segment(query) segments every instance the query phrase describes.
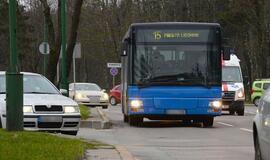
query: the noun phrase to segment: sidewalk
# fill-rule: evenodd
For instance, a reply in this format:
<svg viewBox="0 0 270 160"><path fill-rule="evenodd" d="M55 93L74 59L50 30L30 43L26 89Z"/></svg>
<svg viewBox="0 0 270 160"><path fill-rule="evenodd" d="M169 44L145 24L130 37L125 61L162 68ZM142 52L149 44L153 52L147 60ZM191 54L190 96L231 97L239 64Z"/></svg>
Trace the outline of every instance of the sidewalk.
<svg viewBox="0 0 270 160"><path fill-rule="evenodd" d="M119 145L113 146L107 145L109 146L103 145L105 146L99 146L98 149L90 149L86 150L85 155L83 160L135 160L133 157L124 146ZM108 129L112 128L112 124L104 111L101 107L98 107L94 108L89 108L91 112L90 118L86 120L82 120L81 123L80 128L90 128L98 130L107 129Z"/></svg>

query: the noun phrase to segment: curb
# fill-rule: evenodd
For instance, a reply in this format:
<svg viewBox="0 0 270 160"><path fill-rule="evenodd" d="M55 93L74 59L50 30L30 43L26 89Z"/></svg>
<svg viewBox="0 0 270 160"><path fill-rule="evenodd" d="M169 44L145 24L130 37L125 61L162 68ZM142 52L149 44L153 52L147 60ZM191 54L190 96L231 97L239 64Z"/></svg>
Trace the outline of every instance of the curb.
<svg viewBox="0 0 270 160"><path fill-rule="evenodd" d="M122 160L136 160L132 155L125 147L120 145L116 145L115 148L119 153Z"/></svg>
<svg viewBox="0 0 270 160"><path fill-rule="evenodd" d="M110 126L112 126L110 121L109 118L107 118L106 114L103 112L101 107L97 107L95 108L97 113L97 117L96 117L93 119L90 118L86 120L81 120L80 127L81 128L86 128L103 129L108 129L112 127Z"/></svg>
<svg viewBox="0 0 270 160"><path fill-rule="evenodd" d="M107 129L111 128L111 123L109 119L103 111L101 107L98 107L97 110L102 120L101 123L101 129Z"/></svg>

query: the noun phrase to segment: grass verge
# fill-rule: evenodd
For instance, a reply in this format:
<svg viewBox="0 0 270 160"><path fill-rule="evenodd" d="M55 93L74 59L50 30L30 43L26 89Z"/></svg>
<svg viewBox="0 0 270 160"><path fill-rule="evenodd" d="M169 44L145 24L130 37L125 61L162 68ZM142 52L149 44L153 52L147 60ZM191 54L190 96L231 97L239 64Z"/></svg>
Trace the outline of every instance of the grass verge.
<svg viewBox="0 0 270 160"><path fill-rule="evenodd" d="M90 116L90 111L88 107L84 105L80 105L80 109L81 117L82 120L88 119Z"/></svg>
<svg viewBox="0 0 270 160"><path fill-rule="evenodd" d="M8 132L4 130L0 129L0 159L3 160L62 160L82 160L83 156L86 149L94 149L98 146L97 143L88 143L78 139L70 139L52 135L47 133L35 132L25 132L27 131L20 132Z"/></svg>

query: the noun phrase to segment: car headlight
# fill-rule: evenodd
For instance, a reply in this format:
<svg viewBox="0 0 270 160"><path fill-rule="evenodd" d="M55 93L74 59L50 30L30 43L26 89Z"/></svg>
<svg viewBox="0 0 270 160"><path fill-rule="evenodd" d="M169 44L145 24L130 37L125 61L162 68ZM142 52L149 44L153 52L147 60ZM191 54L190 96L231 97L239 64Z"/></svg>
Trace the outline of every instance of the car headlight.
<svg viewBox="0 0 270 160"><path fill-rule="evenodd" d="M270 118L266 117L268 118L265 118L264 123L265 128L266 127L270 127Z"/></svg>
<svg viewBox="0 0 270 160"><path fill-rule="evenodd" d="M243 98L244 96L244 91L243 90L239 90L237 94L238 99L239 98Z"/></svg>
<svg viewBox="0 0 270 160"><path fill-rule="evenodd" d="M84 94L80 93L76 93L76 94L75 98L78 99L86 98L86 96Z"/></svg>
<svg viewBox="0 0 270 160"><path fill-rule="evenodd" d="M108 100L109 98L108 94L107 93L103 93L102 98L104 100Z"/></svg>
<svg viewBox="0 0 270 160"><path fill-rule="evenodd" d="M78 106L64 106L64 113L79 113L80 111Z"/></svg>
<svg viewBox="0 0 270 160"><path fill-rule="evenodd" d="M216 100L211 102L210 101L209 106L215 109L221 109L222 105L222 102L220 100Z"/></svg>
<svg viewBox="0 0 270 160"><path fill-rule="evenodd" d="M33 113L33 107L30 105L26 105L28 106L24 106L23 109L23 113Z"/></svg>

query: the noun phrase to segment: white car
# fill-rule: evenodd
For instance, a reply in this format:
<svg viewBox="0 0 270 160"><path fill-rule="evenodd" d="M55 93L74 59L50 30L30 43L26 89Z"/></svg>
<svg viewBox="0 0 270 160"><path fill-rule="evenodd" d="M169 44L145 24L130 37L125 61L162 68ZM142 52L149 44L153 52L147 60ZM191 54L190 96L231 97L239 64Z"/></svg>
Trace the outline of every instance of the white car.
<svg viewBox="0 0 270 160"><path fill-rule="evenodd" d="M93 83L71 83L69 86L69 96L74 99L78 103L90 106L102 106L103 109L108 108L109 101L109 97L107 93L106 94L104 89L103 91L97 84Z"/></svg>
<svg viewBox="0 0 270 160"><path fill-rule="evenodd" d="M70 98L63 96L53 84L43 76L39 74L31 73L23 73L24 95L24 104L23 108L24 120L24 130L41 131L45 131L60 132L65 134L76 135L79 129L80 121L80 112L78 104ZM0 72L0 127L6 128L6 97L5 90L6 92L5 81L5 72Z"/></svg>
<svg viewBox="0 0 270 160"><path fill-rule="evenodd" d="M253 134L255 153L255 160L269 160L270 158L270 88L268 88L265 92L263 96L260 98L258 108L257 113L253 121Z"/></svg>

